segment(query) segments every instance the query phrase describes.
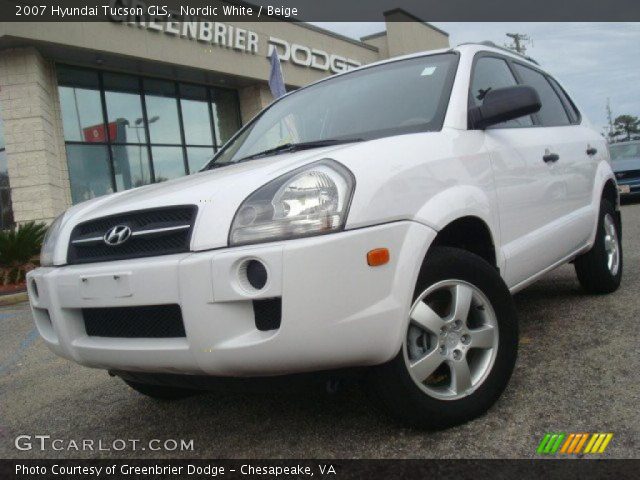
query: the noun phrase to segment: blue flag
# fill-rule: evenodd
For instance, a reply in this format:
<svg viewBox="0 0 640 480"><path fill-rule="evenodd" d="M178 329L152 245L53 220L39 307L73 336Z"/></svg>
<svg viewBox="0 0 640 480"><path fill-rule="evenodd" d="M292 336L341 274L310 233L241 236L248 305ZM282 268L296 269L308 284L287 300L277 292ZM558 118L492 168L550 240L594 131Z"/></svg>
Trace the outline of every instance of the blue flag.
<svg viewBox="0 0 640 480"><path fill-rule="evenodd" d="M278 98L286 94L286 90L283 78L280 61L275 47L273 47L272 52L270 56L270 66L269 86L272 94L274 98Z"/></svg>

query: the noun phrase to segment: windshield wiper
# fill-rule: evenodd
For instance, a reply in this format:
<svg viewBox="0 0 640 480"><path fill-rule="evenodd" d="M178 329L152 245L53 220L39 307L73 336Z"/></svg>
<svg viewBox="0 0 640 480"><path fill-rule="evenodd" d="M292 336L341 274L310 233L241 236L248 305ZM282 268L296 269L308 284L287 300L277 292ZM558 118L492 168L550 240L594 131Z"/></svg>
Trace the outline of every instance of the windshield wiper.
<svg viewBox="0 0 640 480"><path fill-rule="evenodd" d="M274 154L298 151L308 149L317 148L347 143L351 143L363 141L363 138L346 138L342 139L328 139L296 143L286 143L242 158L236 161L237 162L259 158Z"/></svg>

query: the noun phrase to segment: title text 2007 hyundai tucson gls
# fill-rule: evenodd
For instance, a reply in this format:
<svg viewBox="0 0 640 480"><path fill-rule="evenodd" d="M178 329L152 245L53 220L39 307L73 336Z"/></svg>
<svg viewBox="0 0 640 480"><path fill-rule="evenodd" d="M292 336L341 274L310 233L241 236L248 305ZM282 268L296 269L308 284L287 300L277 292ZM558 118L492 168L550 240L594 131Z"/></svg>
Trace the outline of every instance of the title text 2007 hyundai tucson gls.
<svg viewBox="0 0 640 480"><path fill-rule="evenodd" d="M516 360L519 333L512 295L558 265L573 261L580 284L590 293L611 293L619 287L623 265L617 188L604 138L590 125L560 84L533 61L486 45L464 45L452 49L415 54L364 67L317 82L278 99L239 131L199 174L102 197L72 207L51 225L41 256L42 266L27 276L35 325L53 352L88 367L111 370L139 392L156 397L178 397L204 377L264 377L359 367L370 387L393 415L418 428L441 428L465 422L487 411L507 385Z"/></svg>

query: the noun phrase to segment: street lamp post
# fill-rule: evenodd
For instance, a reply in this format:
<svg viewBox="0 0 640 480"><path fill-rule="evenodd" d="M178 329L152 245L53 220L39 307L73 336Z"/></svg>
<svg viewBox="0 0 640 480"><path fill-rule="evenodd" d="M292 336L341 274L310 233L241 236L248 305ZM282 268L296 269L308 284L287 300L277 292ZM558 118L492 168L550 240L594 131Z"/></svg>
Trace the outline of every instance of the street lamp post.
<svg viewBox="0 0 640 480"><path fill-rule="evenodd" d="M141 142L139 130L144 128L144 118L139 116L134 122L135 126L131 126L127 121L127 127L135 129L136 134L138 142L139 156L140 179L142 180L144 177L143 169L142 165ZM149 117L147 124L149 125L159 120L160 116L156 115L150 118Z"/></svg>

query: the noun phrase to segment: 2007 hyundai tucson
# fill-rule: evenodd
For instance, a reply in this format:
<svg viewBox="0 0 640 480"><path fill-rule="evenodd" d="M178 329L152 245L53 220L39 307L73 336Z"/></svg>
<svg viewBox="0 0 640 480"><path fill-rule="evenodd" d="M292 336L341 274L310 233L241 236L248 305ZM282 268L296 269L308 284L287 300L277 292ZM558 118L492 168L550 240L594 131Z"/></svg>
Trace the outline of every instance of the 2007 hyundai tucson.
<svg viewBox="0 0 640 480"><path fill-rule="evenodd" d="M604 138L591 126L560 84L531 60L485 45L465 45L451 49L411 55L346 72L290 93L269 106L235 135L201 172L185 178L114 194L74 206L52 224L42 251L42 267L28 274L28 284L35 323L46 344L57 354L89 367L112 370L144 395L181 397L190 377L254 377L366 366L371 388L394 415L418 428L440 428L464 422L483 413L497 400L512 374L518 346L517 317L511 295L562 263L574 261L579 281L587 292L608 293L617 289L623 272L618 193Z"/></svg>

